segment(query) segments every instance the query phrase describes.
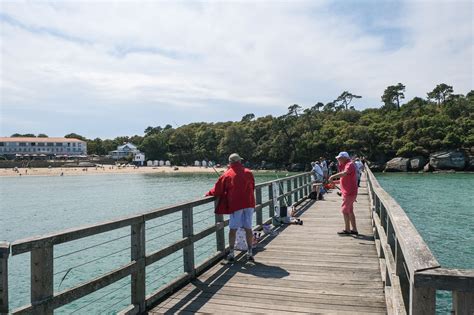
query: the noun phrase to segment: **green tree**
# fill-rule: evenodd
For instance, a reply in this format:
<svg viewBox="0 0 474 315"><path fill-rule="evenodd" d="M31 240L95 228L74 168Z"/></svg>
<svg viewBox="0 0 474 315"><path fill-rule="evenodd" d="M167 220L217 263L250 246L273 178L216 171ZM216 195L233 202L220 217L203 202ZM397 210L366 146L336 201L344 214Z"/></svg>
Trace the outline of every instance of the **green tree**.
<svg viewBox="0 0 474 315"><path fill-rule="evenodd" d="M74 133L71 133L66 135L65 134L64 138L71 138L78 139L83 141L87 141L88 140L84 137L78 134Z"/></svg>
<svg viewBox="0 0 474 315"><path fill-rule="evenodd" d="M391 109L395 107L398 111L400 108L400 100L405 98L403 91L404 92L405 91L405 87L402 83L398 83L398 84L393 86L389 86L385 89L384 93L381 98L385 108L387 109Z"/></svg>
<svg viewBox="0 0 474 315"><path fill-rule="evenodd" d="M441 83L436 86L432 91L427 93L427 95L429 99L433 99L437 101L438 105L445 102L445 101L453 92L453 87L448 85L444 83Z"/></svg>
<svg viewBox="0 0 474 315"><path fill-rule="evenodd" d="M245 115L244 115L241 120L243 122L247 122L252 121L255 117L256 116L252 113L250 113Z"/></svg>
<svg viewBox="0 0 474 315"><path fill-rule="evenodd" d="M335 104L337 105L335 106L343 106L344 109L347 110L349 109L349 105L352 101L354 99L359 99L362 97L351 93L347 91L344 91L337 99L332 102Z"/></svg>
<svg viewBox="0 0 474 315"><path fill-rule="evenodd" d="M16 134L12 134L11 137L37 137L33 134L24 134L14 133Z"/></svg>

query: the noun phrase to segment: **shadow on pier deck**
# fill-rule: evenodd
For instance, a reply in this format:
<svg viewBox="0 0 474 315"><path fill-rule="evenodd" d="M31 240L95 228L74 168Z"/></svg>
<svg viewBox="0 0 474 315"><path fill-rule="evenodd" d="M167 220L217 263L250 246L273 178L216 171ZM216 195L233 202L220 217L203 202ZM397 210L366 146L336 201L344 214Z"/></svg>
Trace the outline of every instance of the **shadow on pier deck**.
<svg viewBox="0 0 474 315"><path fill-rule="evenodd" d="M305 225L291 225L280 228L277 236L268 236L258 244L255 254L256 265L249 265L241 255L235 264L228 266L216 265L149 311L149 314L198 312L233 313L314 313L363 314L386 314L386 308L384 290L371 222L369 200L366 189L361 187L355 209L360 236L340 236L335 233L343 228L343 220L340 210L341 198L334 191L326 196L325 200L303 204L299 215Z"/></svg>

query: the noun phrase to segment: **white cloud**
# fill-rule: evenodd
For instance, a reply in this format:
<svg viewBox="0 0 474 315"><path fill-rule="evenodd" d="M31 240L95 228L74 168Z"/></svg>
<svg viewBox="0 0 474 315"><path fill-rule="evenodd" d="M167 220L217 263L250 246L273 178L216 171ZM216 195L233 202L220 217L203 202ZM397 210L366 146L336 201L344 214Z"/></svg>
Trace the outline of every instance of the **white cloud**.
<svg viewBox="0 0 474 315"><path fill-rule="evenodd" d="M371 30L364 23L364 15L356 16L329 9L331 2L320 1L272 2L179 2L77 1L55 2L3 1L0 13L1 33L1 124L3 133L24 132L48 132L47 114L38 124L39 129L29 130L31 124L21 124L21 115L27 113L61 111L64 115L55 130L63 133L78 132L90 137L108 135L114 120L126 121L130 108L149 111L157 115L139 115L134 127L126 126L122 134L140 133L147 125L163 125L176 119L181 124L196 121L237 120L249 110L259 113L281 115L293 102L308 107L319 101L327 102L335 98L345 89L364 97L355 104L362 107L379 105L380 96L387 86L401 82L407 86L406 99L424 95L437 84L443 82L454 86L456 93L467 93L473 86L473 55L472 5L471 1L410 1L399 5L399 12L372 17ZM103 121L103 131L91 135L86 121L77 121L72 115L100 113L110 111L110 123ZM173 117L173 112L193 112L183 117ZM394 32L393 38L386 28Z"/></svg>

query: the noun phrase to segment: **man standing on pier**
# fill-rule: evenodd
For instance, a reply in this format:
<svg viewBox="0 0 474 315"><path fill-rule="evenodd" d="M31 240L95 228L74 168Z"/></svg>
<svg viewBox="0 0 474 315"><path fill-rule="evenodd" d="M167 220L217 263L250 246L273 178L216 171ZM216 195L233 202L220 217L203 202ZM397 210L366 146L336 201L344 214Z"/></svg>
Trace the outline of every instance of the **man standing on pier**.
<svg viewBox="0 0 474 315"><path fill-rule="evenodd" d="M245 228L248 248L247 257L247 261L254 261L252 250L252 242L253 238L252 227L252 219L255 206L255 198L254 194L255 182L252 172L241 164L242 158L236 153L229 155L229 168L224 174L220 176L213 188L205 196L215 196L219 198L216 210L216 214L230 214L229 231L229 240L230 252L226 259L230 262L233 262L235 258L234 249L237 229L241 227Z"/></svg>
<svg viewBox="0 0 474 315"><path fill-rule="evenodd" d="M340 187L343 200L341 209L344 217L345 229L337 233L340 235L349 235L351 234L358 235L358 232L356 224L356 220L353 209L353 205L356 199L358 191L357 180L357 172L356 167L350 158L348 152L342 151L336 157L339 164L339 172L329 177L329 181L332 181L337 178L340 178Z"/></svg>

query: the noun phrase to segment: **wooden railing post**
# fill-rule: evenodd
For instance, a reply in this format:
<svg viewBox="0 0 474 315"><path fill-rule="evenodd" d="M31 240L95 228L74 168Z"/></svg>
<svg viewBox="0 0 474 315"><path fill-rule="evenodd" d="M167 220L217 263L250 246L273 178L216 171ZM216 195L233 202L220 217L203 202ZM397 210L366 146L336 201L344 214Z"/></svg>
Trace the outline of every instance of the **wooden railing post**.
<svg viewBox="0 0 474 315"><path fill-rule="evenodd" d="M303 186L303 176L301 176L298 178L299 184L299 189L300 187L299 194L299 199L303 199L304 195L304 190L300 188L304 187Z"/></svg>
<svg viewBox="0 0 474 315"><path fill-rule="evenodd" d="M53 297L54 290L53 285L53 246L51 242L45 242L38 248L31 249L31 304L35 305L45 300ZM35 310L35 313L40 314L53 314L53 308L44 305Z"/></svg>
<svg viewBox="0 0 474 315"><path fill-rule="evenodd" d="M282 181L278 180L277 183L278 181L278 189L279 195L278 197L282 196L284 194L284 190ZM284 206L285 202L285 197L284 197L280 199L279 202L280 207Z"/></svg>
<svg viewBox="0 0 474 315"><path fill-rule="evenodd" d="M10 252L10 244L7 242L0 242L0 314L7 314L9 310L8 289L8 260Z"/></svg>
<svg viewBox="0 0 474 315"><path fill-rule="evenodd" d="M193 207L187 207L182 210L182 222L183 238L189 237L193 236ZM194 275L195 270L194 269L195 264L194 259L194 243L191 244L183 248L183 254L184 272Z"/></svg>
<svg viewBox="0 0 474 315"><path fill-rule="evenodd" d="M436 299L436 291L434 288L424 287L415 287L413 281L414 280L410 280L410 293L409 312L408 310L409 315L431 315L435 314L436 302L435 297Z"/></svg>
<svg viewBox="0 0 474 315"><path fill-rule="evenodd" d="M145 258L146 254L145 245L145 222L143 221L138 223L131 225L131 260L137 263L136 267L131 275L131 303L138 307L139 314L145 312L145 308L146 290L145 285L146 271Z"/></svg>
<svg viewBox="0 0 474 315"><path fill-rule="evenodd" d="M287 182L287 192L290 192L292 189L291 179L288 179ZM290 207L292 203L292 196L290 193L287 197L287 206Z"/></svg>
<svg viewBox="0 0 474 315"><path fill-rule="evenodd" d="M275 205L273 199L273 192L272 185L269 185L268 188L268 194L270 203L269 208L269 217L273 217L274 215L274 209Z"/></svg>
<svg viewBox="0 0 474 315"><path fill-rule="evenodd" d="M308 196L309 192L308 191L308 176L304 176L306 177L303 177L304 187L304 195L307 196Z"/></svg>
<svg viewBox="0 0 474 315"><path fill-rule="evenodd" d="M218 252L224 253L226 246L225 242L224 221L224 216L221 214L215 214L215 222L218 227L216 231L216 248ZM214 200L214 206L216 210L218 205L218 200Z"/></svg>
<svg viewBox="0 0 474 315"><path fill-rule="evenodd" d="M257 225L261 225L263 224L262 211L262 207L260 206L258 210L256 212L256 223ZM261 205L262 203L262 192L260 187L256 188L256 203L257 205Z"/></svg>
<svg viewBox="0 0 474 315"><path fill-rule="evenodd" d="M455 315L470 314L474 314L474 292L454 291L452 293L453 308L454 314Z"/></svg>
<svg viewBox="0 0 474 315"><path fill-rule="evenodd" d="M299 188L298 187L298 178L294 178L293 181L293 189ZM298 193L296 190L293 195L294 202L297 202L298 200Z"/></svg>

